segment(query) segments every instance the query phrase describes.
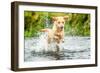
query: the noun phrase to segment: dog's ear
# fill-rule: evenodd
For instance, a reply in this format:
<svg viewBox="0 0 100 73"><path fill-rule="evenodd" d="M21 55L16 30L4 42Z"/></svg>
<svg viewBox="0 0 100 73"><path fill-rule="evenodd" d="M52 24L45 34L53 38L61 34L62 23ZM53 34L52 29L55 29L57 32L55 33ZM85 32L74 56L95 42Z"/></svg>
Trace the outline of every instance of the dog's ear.
<svg viewBox="0 0 100 73"><path fill-rule="evenodd" d="M67 20L69 17L68 16L64 16L64 20Z"/></svg>
<svg viewBox="0 0 100 73"><path fill-rule="evenodd" d="M52 21L56 21L58 19L56 17L52 17Z"/></svg>

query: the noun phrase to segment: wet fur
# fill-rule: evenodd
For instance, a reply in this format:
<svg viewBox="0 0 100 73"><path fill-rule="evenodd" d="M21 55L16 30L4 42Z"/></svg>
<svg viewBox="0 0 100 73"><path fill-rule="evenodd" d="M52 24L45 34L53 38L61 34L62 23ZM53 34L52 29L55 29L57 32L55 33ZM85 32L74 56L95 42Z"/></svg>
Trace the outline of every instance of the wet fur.
<svg viewBox="0 0 100 73"><path fill-rule="evenodd" d="M53 28L51 29L47 28L40 30L43 32L47 32L48 34L48 41L47 39L49 45L51 43L54 42L58 45L56 45L58 49L60 44L60 43L64 42L64 28L65 20L69 17L67 16L61 16L59 17L54 17L52 18L53 22Z"/></svg>

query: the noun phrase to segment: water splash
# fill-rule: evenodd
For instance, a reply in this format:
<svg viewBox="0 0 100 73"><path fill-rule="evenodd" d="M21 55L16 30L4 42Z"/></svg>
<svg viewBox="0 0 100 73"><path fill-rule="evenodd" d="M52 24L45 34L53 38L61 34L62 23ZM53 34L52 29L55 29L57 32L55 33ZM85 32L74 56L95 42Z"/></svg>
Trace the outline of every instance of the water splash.
<svg viewBox="0 0 100 73"><path fill-rule="evenodd" d="M24 56L25 61L43 61L58 60L73 59L89 59L91 57L90 52L91 52L90 47L90 37L83 37L73 36L75 37L70 36L66 36L65 38L65 42L63 44L64 50L59 52L57 55L55 52L49 51L54 49L54 45L56 44L52 43L52 46L49 46L49 50L46 48L44 48L48 46L46 46L47 42L47 33L40 33L40 36L38 37L29 38L25 39L25 58ZM45 51L47 52L44 52Z"/></svg>

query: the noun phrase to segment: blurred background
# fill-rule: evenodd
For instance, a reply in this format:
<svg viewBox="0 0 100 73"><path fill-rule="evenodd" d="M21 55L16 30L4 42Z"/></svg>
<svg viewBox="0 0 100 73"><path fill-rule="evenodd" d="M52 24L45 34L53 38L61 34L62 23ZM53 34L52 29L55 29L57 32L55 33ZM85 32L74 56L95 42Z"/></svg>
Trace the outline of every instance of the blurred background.
<svg viewBox="0 0 100 73"><path fill-rule="evenodd" d="M66 22L65 25L65 29L64 27L65 31L65 35L70 36L90 36L90 14L86 14L74 13L65 13L61 12L63 13L59 12L43 12L29 11L24 11L24 26L25 24L24 31L24 36L27 37L31 37L38 36L39 30L45 28L52 28L52 24L53 26L52 21L52 17L57 16L67 16L65 15L69 16L69 18Z"/></svg>

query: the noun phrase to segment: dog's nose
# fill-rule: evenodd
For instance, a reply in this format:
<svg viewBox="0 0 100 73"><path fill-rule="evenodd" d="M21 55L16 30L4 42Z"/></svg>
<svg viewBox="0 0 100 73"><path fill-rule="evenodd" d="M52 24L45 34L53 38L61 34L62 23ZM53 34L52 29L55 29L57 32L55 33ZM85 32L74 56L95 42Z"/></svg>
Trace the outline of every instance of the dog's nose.
<svg viewBox="0 0 100 73"><path fill-rule="evenodd" d="M63 26L61 26L61 29L63 29Z"/></svg>

